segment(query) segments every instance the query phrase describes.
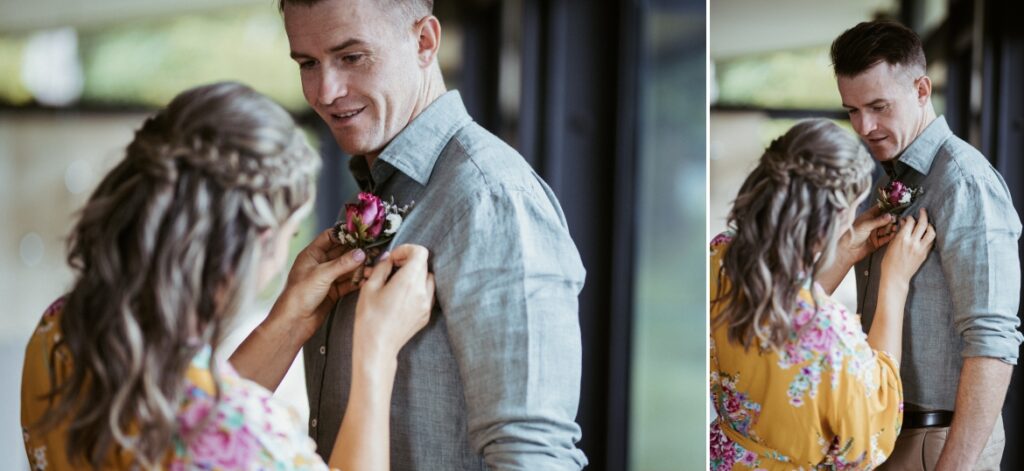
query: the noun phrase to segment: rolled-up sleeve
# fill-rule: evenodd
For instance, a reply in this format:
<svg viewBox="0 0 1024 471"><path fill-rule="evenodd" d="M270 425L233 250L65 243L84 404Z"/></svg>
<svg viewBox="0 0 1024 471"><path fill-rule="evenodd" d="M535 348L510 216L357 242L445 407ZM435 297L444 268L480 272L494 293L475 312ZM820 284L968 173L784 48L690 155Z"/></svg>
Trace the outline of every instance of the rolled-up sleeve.
<svg viewBox="0 0 1024 471"><path fill-rule="evenodd" d="M582 353L578 311L578 295L584 283L584 269L561 214L542 191L499 187L481 191L454 222L434 263L438 301L445 317L450 342L459 367L468 411L468 425L471 444L494 470L579 470L588 462L576 445L582 434L575 420L579 402Z"/></svg>
<svg viewBox="0 0 1024 471"><path fill-rule="evenodd" d="M962 357L993 357L1009 364L1016 364L1022 336L1018 329L1020 322L1017 316L1021 281L1017 242L1021 232L1021 224L1004 185L993 178L976 177L959 179L942 197L942 203L931 221L937 229L936 245L953 304L953 324L963 340Z"/></svg>

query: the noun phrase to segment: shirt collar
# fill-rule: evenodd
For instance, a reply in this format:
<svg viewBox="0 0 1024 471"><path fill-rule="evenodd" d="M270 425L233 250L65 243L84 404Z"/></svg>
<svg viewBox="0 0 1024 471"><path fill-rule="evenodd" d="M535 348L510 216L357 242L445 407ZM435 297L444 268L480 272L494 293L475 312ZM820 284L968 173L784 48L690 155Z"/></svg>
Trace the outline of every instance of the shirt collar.
<svg viewBox="0 0 1024 471"><path fill-rule="evenodd" d="M940 146L947 140L952 133L944 117L939 116L907 147L898 159L899 162L923 175L927 175L933 163Z"/></svg>
<svg viewBox="0 0 1024 471"><path fill-rule="evenodd" d="M350 163L350 169L362 189L367 189L384 182L397 170L424 186L428 183L435 164L442 151L457 131L461 129L472 121L461 99L459 92L454 90L445 93L433 102L408 124L385 148L377 158L372 169L367 169L366 160L363 156L355 156Z"/></svg>

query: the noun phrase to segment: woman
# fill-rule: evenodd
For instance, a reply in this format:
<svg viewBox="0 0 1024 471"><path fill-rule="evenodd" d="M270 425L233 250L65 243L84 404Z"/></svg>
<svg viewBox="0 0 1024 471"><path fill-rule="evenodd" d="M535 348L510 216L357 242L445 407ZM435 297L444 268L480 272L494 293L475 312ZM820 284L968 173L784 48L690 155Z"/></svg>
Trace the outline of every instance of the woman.
<svg viewBox="0 0 1024 471"><path fill-rule="evenodd" d="M27 349L22 387L22 420L27 450L33 469L324 469L325 465L296 415L271 397L274 389L299 348L254 353L243 344L231 361L246 366L241 376L230 364L212 359L226 322L284 265L289 241L312 206L318 160L284 109L245 86L224 82L185 91L143 125L127 148L126 157L105 177L85 207L70 237L69 261L78 274L72 289L46 311ZM329 466L342 469L388 469L387 436L388 407L398 350L428 321L434 288L423 247L401 246L379 264L359 292L353 361L365 368L354 368L351 396L354 413L346 414ZM359 252L345 254L324 232L298 256L281 297L254 336L270 325L290 324L298 346L323 322L325 313L339 297L353 290L350 275L366 256ZM276 356L259 374L252 358Z"/></svg>
<svg viewBox="0 0 1024 471"><path fill-rule="evenodd" d="M711 291L710 388L717 416L711 427L711 469L870 469L881 463L892 450L902 419L902 392L897 360L901 354L902 315L910 279L924 261L935 237L922 208L918 220L903 218L899 231L878 238L876 230L887 231L893 217L874 208L855 221L853 212L868 197L873 163L856 139L825 119L800 122L772 143L741 187L728 220L734 233L717 236L711 244ZM858 318L829 296L854 263L886 243L879 308L866 337Z"/></svg>

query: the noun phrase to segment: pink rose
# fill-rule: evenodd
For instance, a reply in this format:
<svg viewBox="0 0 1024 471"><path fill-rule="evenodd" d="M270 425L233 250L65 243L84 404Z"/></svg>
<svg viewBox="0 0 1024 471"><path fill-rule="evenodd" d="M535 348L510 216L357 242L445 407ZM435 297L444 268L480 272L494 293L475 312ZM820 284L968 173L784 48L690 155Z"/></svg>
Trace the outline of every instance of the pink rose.
<svg viewBox="0 0 1024 471"><path fill-rule="evenodd" d="M817 326L808 329L803 332L801 340L804 347L819 353L830 353L837 339L834 333L831 329L823 329Z"/></svg>
<svg viewBox="0 0 1024 471"><path fill-rule="evenodd" d="M724 403L726 410L727 415L731 417L736 415L740 410L741 412L742 404L739 398L735 394L731 393L727 393L727 397Z"/></svg>
<svg viewBox="0 0 1024 471"><path fill-rule="evenodd" d="M735 461L735 448L727 436L722 432L717 422L710 426L710 438L709 436L711 467L712 469L731 470Z"/></svg>
<svg viewBox="0 0 1024 471"><path fill-rule="evenodd" d="M207 414L216 413L216 417L211 420L202 431L193 437L187 445L189 461L205 469L247 469L252 463L260 449L259 443L244 424L237 428L230 427L225 423L226 419L223 411L212 411L210 400L201 400L184 410L179 419L183 439L189 436L193 428L201 422Z"/></svg>
<svg viewBox="0 0 1024 471"><path fill-rule="evenodd" d="M814 309L810 306L803 303L798 304L799 309L796 314L793 320L794 324L794 327L798 329L809 323L814 317L816 313Z"/></svg>
<svg viewBox="0 0 1024 471"><path fill-rule="evenodd" d="M890 205L897 206L901 204L901 200L903 196L909 189L901 182L897 180L893 180L889 185L888 198Z"/></svg>
<svg viewBox="0 0 1024 471"><path fill-rule="evenodd" d="M358 234L358 225L364 226L366 230L365 235L370 238L377 238L382 232L386 216L382 201L375 195L363 192L358 195L359 202L355 204L346 204L346 228L349 233Z"/></svg>
<svg viewBox="0 0 1024 471"><path fill-rule="evenodd" d="M745 452L740 461L745 465L749 467L753 467L757 461L757 455L749 450Z"/></svg>

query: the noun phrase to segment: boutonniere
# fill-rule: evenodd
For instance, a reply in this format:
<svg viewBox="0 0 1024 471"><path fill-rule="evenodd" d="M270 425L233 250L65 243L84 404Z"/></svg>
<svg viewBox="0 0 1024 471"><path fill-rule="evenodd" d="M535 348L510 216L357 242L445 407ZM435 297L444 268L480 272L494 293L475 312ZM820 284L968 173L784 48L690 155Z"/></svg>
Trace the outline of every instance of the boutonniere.
<svg viewBox="0 0 1024 471"><path fill-rule="evenodd" d="M915 186L910 186L897 179L893 179L887 185L878 188L878 194L877 203L879 208L883 211L894 215L898 214L913 203L917 198L923 194L923 189Z"/></svg>
<svg viewBox="0 0 1024 471"><path fill-rule="evenodd" d="M388 203L372 193L360 192L357 203L345 205L345 218L335 223L331 234L334 240L350 250L361 249L366 253L365 263L353 273L352 283L357 284L362 281L365 268L372 266L376 258L380 256L384 248L394 237L414 203L403 206L396 205L393 199Z"/></svg>

